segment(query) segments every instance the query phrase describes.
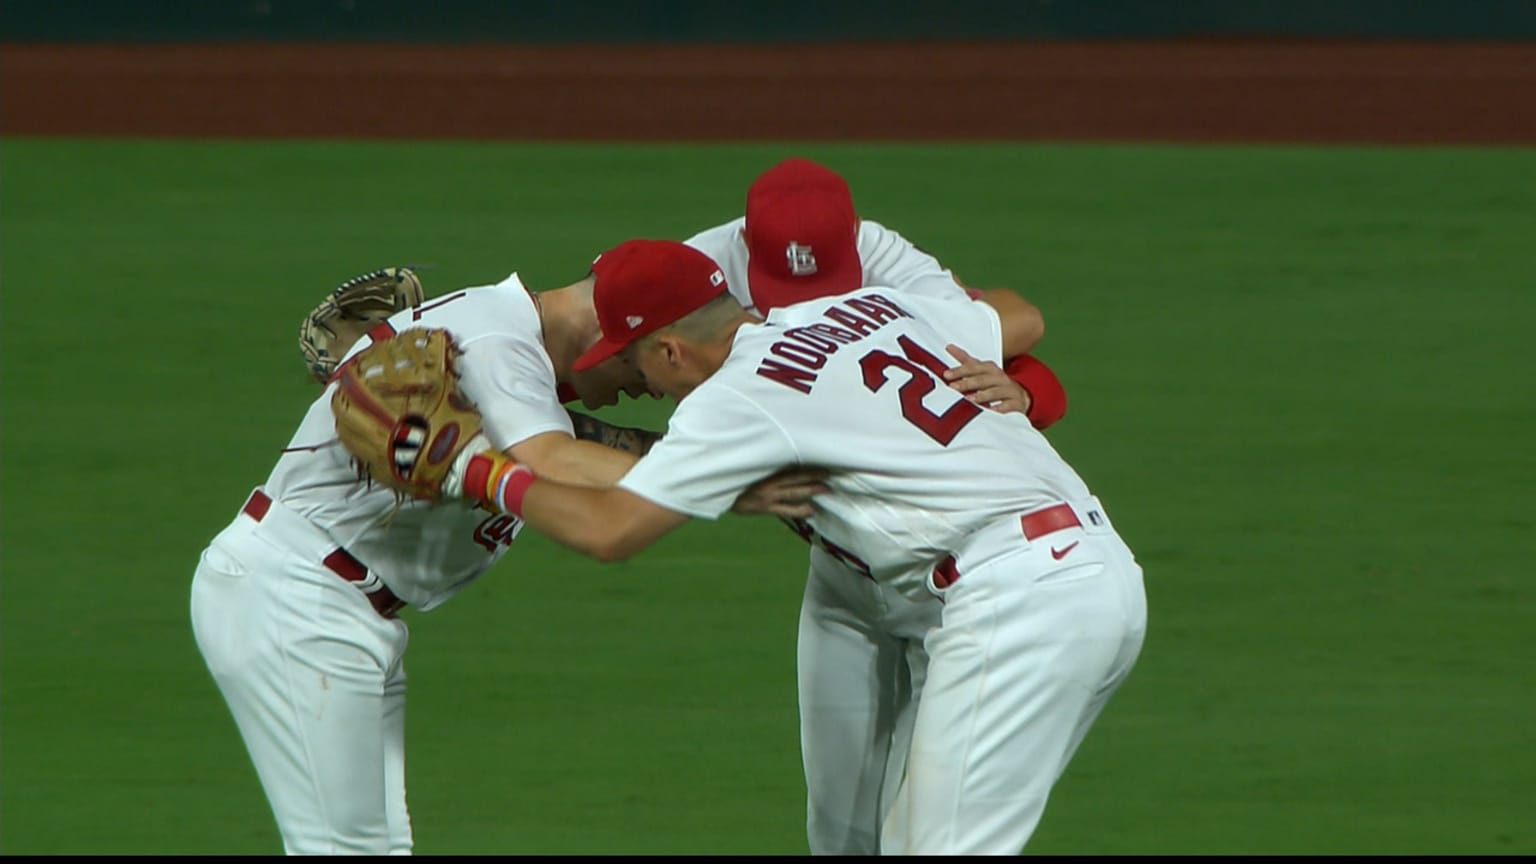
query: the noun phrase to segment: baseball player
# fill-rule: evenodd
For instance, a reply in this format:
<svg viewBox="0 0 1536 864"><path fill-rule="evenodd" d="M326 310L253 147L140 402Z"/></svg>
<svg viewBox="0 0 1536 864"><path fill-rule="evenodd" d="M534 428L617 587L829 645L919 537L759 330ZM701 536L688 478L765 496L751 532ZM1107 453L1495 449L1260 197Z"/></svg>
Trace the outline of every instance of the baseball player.
<svg viewBox="0 0 1536 864"><path fill-rule="evenodd" d="M642 240L623 243L595 261L595 303L604 338L575 362L585 369L616 355L639 370L650 388L679 400L665 435L612 489L585 489L546 480L495 450L461 452L444 490L520 518L562 544L604 561L626 559L693 517L716 519L748 485L790 464L827 468L830 493L817 497L811 527L877 583L915 602L937 601L940 614L925 633L926 675L911 734L906 770L881 828L881 853L1010 854L1022 851L1041 817L1050 789L1137 658L1145 635L1146 609L1141 570L1088 486L1021 414L987 411L944 388L945 345L994 362L1009 354L999 316L988 305L868 288L776 309L761 322L729 295L723 272L711 258L682 243Z"/></svg>
<svg viewBox="0 0 1536 864"><path fill-rule="evenodd" d="M872 854L878 851L881 817L903 771L907 742L926 663L922 638L938 619L940 604L926 594L914 601L863 573L855 562L802 521L792 525L811 545L797 644L801 748L807 792L807 840L812 854ZM807 159L789 158L762 172L747 190L745 216L696 234L684 242L710 255L721 267L733 298L759 315L798 302L873 286L940 299L984 298L996 308L1014 310L1005 319L1012 344L1023 349L1001 368L951 348L945 356L957 362L944 375L952 386L995 411L1024 411L1037 429L1044 429L1065 414L1065 392L1049 368L1028 354L1044 332L1040 311L1008 290L969 291L939 261L879 222L858 218L846 180L830 169Z"/></svg>
<svg viewBox="0 0 1536 864"><path fill-rule="evenodd" d="M1003 320L1010 340L1028 347L1007 359L1004 376L986 373L997 365L962 358L947 380L983 404L1024 410L1037 430L1046 428L1066 414L1066 394L1051 369L1028 353L1044 334L1044 323L1038 309L1007 289L973 290L962 285L952 271L891 228L857 215L847 182L833 170L811 160L797 157L780 161L759 175L748 188L745 216L697 233L684 241L715 259L726 275L732 294L745 308L763 315L775 308L872 285L950 299L963 293L1008 311Z"/></svg>
<svg viewBox="0 0 1536 864"><path fill-rule="evenodd" d="M797 651L801 746L807 793L807 840L811 853L871 854L877 851L881 816L903 771L906 745L925 666L922 638L938 616L939 606L931 597L912 600L871 579L802 520L786 520L810 546L808 576L802 604ZM1037 428L1044 429L1065 413L1065 392L1049 368L1028 354L1044 331L1040 311L1008 290L969 291L933 257L881 223L857 217L847 183L832 170L809 160L791 157L759 174L748 189L745 216L698 233L684 242L712 256L721 266L732 294L744 308L759 314L805 299L842 293L867 284L944 299L979 298L999 309L1016 352L1001 366L950 349L953 367L944 374L951 386L997 411L1024 411ZM584 373L604 383L583 388L588 408L615 403L621 389L632 395L640 389L633 377L605 362ZM629 433L608 427L586 430L587 417L573 413L578 435L613 445L612 435ZM338 310L323 303L307 320L333 320ZM335 365L320 369L323 381Z"/></svg>
<svg viewBox="0 0 1536 864"><path fill-rule="evenodd" d="M313 402L270 474L202 553L192 581L190 612L196 643L236 722L278 824L286 851L295 854L395 854L411 852L412 836L405 795L404 734L406 624L398 615L407 606L426 613L455 596L505 554L524 526L520 519L463 501L439 504L400 499L392 490L360 480L356 465L339 444L330 404L333 384ZM632 466L636 455L573 437L573 422L558 394L568 388L609 387L572 363L599 336L587 281L535 295L513 274L499 284L468 288L398 312L373 332L377 338L411 325L444 328L465 348L458 367L464 394L477 405L485 426L479 443L572 484L609 485ZM374 341L365 337L352 346L353 355Z"/></svg>

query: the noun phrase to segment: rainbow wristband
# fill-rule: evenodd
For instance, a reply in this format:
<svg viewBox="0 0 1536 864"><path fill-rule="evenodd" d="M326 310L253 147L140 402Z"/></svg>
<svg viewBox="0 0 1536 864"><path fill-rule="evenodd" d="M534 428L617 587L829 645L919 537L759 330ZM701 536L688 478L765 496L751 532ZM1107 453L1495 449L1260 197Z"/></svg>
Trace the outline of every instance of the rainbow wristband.
<svg viewBox="0 0 1536 864"><path fill-rule="evenodd" d="M484 451L473 456L465 468L464 487L466 496L472 495L489 509L509 513L520 518L523 498L528 488L536 478L533 472L501 453L490 451Z"/></svg>

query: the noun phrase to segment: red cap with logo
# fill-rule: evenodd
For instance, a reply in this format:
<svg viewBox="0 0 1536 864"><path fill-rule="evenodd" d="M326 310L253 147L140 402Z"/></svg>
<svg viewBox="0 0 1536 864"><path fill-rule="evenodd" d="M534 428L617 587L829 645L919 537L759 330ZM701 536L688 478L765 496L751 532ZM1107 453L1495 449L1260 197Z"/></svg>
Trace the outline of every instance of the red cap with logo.
<svg viewBox="0 0 1536 864"><path fill-rule="evenodd" d="M840 175L821 165L803 158L785 159L760 175L747 190L745 237L749 252L748 287L755 307L761 312L811 299L845 293L861 287L863 276L857 248L858 222L848 185Z"/></svg>
<svg viewBox="0 0 1536 864"><path fill-rule="evenodd" d="M638 339L678 321L725 293L728 288L723 272L713 259L693 247L675 241L638 239L624 242L600 255L590 267L595 279L593 302L603 337L573 362L574 370L581 371L601 363Z"/></svg>

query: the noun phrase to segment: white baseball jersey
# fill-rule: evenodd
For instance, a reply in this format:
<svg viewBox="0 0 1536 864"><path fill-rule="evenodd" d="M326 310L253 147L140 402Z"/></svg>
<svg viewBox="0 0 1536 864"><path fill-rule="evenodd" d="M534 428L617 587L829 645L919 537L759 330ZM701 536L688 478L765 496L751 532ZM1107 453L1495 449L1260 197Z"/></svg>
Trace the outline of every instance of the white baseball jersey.
<svg viewBox="0 0 1536 864"><path fill-rule="evenodd" d="M522 528L522 521L506 515L493 515L466 502L429 503L410 499L396 510L396 496L381 485L361 483L347 453L337 442L330 402L336 384L332 384L315 401L263 487L268 495L305 517L378 575L399 598L422 611L439 605L496 562ZM543 345L540 319L532 298L514 273L501 283L458 291L394 315L389 322L398 332L414 327L448 328L464 352L458 366L465 394L483 414L485 433L495 448L504 449L537 434L553 431L573 432L570 420L556 394L555 372ZM372 342L364 337L347 354L348 358Z"/></svg>
<svg viewBox="0 0 1536 864"><path fill-rule="evenodd" d="M932 256L922 251L895 231L871 220L864 219L860 221L857 239L858 256L863 270L863 287L881 286L897 290L903 294L916 294L941 298L964 296L964 290L955 280L951 271L945 268ZM751 296L748 275L749 252L743 237L745 216L698 233L684 242L708 255L720 265L731 293L745 308L762 313Z"/></svg>
<svg viewBox="0 0 1536 864"><path fill-rule="evenodd" d="M807 839L812 854L876 854L888 783L900 777L913 705L907 682L923 680L922 635L938 615L932 598L903 598L891 587L872 583L857 572L867 569L846 550L812 534L811 527L798 519L792 524L812 546L798 642L802 745L808 806ZM951 272L894 230L864 218L855 237L863 287L884 286L900 292L945 299L966 296ZM760 315L769 312L752 298L748 267L750 253L744 238L744 217L693 235L686 243L710 255L722 267L735 300ZM902 703L902 722L891 726L886 719L895 703ZM877 670L878 684L869 686L870 670ZM896 762L888 768L885 753L894 754Z"/></svg>
<svg viewBox="0 0 1536 864"><path fill-rule="evenodd" d="M941 371L953 364L945 345L957 344L975 357L1000 362L1000 321L992 307L963 298L942 300L876 288L775 309L763 324L741 326L723 367L679 404L662 439L618 484L672 511L716 519L748 485L788 465L822 466L834 472L809 524L823 537L861 559L873 577L915 597L925 592L930 568L977 529L1005 515L1089 497L1088 487L1023 414L990 412L965 399L942 380Z"/></svg>

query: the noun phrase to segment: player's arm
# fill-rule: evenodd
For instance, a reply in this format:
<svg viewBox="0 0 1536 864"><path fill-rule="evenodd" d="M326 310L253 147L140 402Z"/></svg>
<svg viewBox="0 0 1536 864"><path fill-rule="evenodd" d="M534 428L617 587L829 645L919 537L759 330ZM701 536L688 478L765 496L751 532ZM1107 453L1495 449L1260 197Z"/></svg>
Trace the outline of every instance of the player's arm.
<svg viewBox="0 0 1536 864"><path fill-rule="evenodd" d="M643 456L661 437L660 433L638 428L621 426L607 423L596 418L566 409L571 419L575 438L590 441L638 456Z"/></svg>
<svg viewBox="0 0 1536 864"><path fill-rule="evenodd" d="M496 404L483 404L480 411L465 386L473 379L498 378L495 363L469 364L445 328L422 328L376 342L342 367L331 405L339 441L367 475L399 493L428 500L467 499L494 511L521 515L522 497L539 469L551 486L611 485L627 475L640 460L633 454L573 437L564 408L548 405L553 388L548 380L500 392ZM717 439L695 437L689 448L656 466L662 477L683 482L712 481L708 496L690 512L712 518L734 508L755 485L785 483L787 490L754 497L767 515L803 517L809 496L827 491L815 478L806 480L795 470L780 478L770 469L791 462L775 453L773 465L742 455L724 462L725 472L700 464ZM573 530L598 529L598 535L575 534L541 523L552 536L597 557L632 554L687 518L660 518L658 507L626 505L615 511L609 498L593 510L602 524L594 524L585 516L573 520ZM725 418L726 428L739 436L718 441L726 453L760 432ZM578 490L550 504L560 513L582 498ZM492 430L485 408L502 420L500 431ZM504 348L506 363L516 359L515 344ZM660 509L688 510L687 506Z"/></svg>
<svg viewBox="0 0 1536 864"><path fill-rule="evenodd" d="M527 467L485 451L467 460L459 494L476 499L485 509L514 515L558 543L603 563L629 559L690 519L690 515L670 509L623 488L583 488L539 477ZM754 497L766 503L759 512L784 518L805 518L812 514L811 498L828 490L820 481L821 472L790 468L755 483L742 492L739 500ZM742 513L740 505L731 509Z"/></svg>
<svg viewBox="0 0 1536 864"><path fill-rule="evenodd" d="M813 468L780 469L799 461L792 443L756 403L727 388L708 393L696 392L677 406L665 437L625 475L621 488L610 490L577 489L552 482L489 451L473 456L452 476L463 479L449 494L472 498L491 510L517 515L558 542L601 561L628 558L693 516L714 519L733 509L754 490L779 483L776 490L759 498L781 505L762 512L801 519L811 514L810 499L828 490Z"/></svg>
<svg viewBox="0 0 1536 864"><path fill-rule="evenodd" d="M965 296L988 304L998 313L1003 325L1003 365L980 359L955 355L958 363L948 376L952 386L981 404L1000 412L1018 411L1026 414L1037 429L1044 429L1064 415L1067 397L1061 383L1047 366L1029 354L1044 335L1044 321L1038 307L1008 289L976 290L967 286L935 258L895 231L869 219L862 221L857 242L867 284L889 285L903 292L939 299L957 299Z"/></svg>
<svg viewBox="0 0 1536 864"><path fill-rule="evenodd" d="M663 536L687 522L692 517L668 509L624 489L582 489L540 479L530 483L517 504L506 508L536 530L562 545L602 562L623 561L653 544Z"/></svg>
<svg viewBox="0 0 1536 864"><path fill-rule="evenodd" d="M606 487L614 485L636 461L640 454L632 449L604 445L626 439L635 444L639 435L622 435L599 421L570 412L560 401L559 387L548 372L549 360L539 342L508 333L498 333L478 338L465 352L458 366L465 398L477 407L483 420L483 439L466 446L473 452L490 448L552 480L582 486Z"/></svg>
<svg viewBox="0 0 1536 864"><path fill-rule="evenodd" d="M956 365L944 371L944 375L950 386L977 403L1001 413L1017 412L1026 414L1034 427L1043 430L1064 416L1066 408L1066 393L1055 373L1043 362L1027 353L1008 359L1003 366L971 356L957 345L950 345L947 350L957 361Z"/></svg>
<svg viewBox="0 0 1536 864"><path fill-rule="evenodd" d="M540 476L563 483L591 487L608 487L614 485L629 469L662 436L648 430L609 424L590 416L565 409L572 422L574 436L558 432L546 432L517 443L505 451L507 456L528 467Z"/></svg>
<svg viewBox="0 0 1536 864"><path fill-rule="evenodd" d="M1035 306L1008 289L993 289L989 291L971 291L976 302L984 303L997 312L1001 328L1003 365L972 357L957 346L950 346L950 353L959 363L945 372L945 377L953 387L982 405L1001 412L1017 411L1026 414L1034 427L1043 430L1065 415L1066 395L1063 385L1048 366L1026 351L1015 350L1021 345L1033 346L1044 333L1043 319Z"/></svg>
<svg viewBox="0 0 1536 864"><path fill-rule="evenodd" d="M993 362L974 357L958 345L950 344L945 348L957 364L944 370L943 376L949 385L977 404L999 413L1019 413L1028 414L1033 404L1033 399L1028 389L1009 375L1005 368Z"/></svg>
<svg viewBox="0 0 1536 864"><path fill-rule="evenodd" d="M688 520L689 516L661 506L623 489L582 487L539 476L528 465L493 449L476 449L479 438L458 455L441 488L445 497L467 499L490 511L516 516L550 539L601 562L627 559ZM568 439L580 449L608 450L600 445ZM630 455L609 451L632 460Z"/></svg>
<svg viewBox="0 0 1536 864"><path fill-rule="evenodd" d="M637 462L639 455L589 440L583 440L560 431L551 431L535 435L513 445L505 450L505 455L514 461L526 466L540 476L557 482L590 487L611 487Z"/></svg>
<svg viewBox="0 0 1536 864"><path fill-rule="evenodd" d="M1007 359L1001 350L1006 325L992 304L983 301L956 303L952 301L932 302L932 298L914 297L911 302L928 306L931 314L957 320L958 332L985 328L991 335L971 346L979 358L955 343L946 347L956 364L944 370L943 376L950 386L978 404L1000 413L1023 412L1036 429L1044 430L1065 414L1065 390L1048 366L1026 353ZM988 349L987 343L993 339L996 347Z"/></svg>
<svg viewBox="0 0 1536 864"><path fill-rule="evenodd" d="M575 485L605 488L614 485L636 461L661 440L662 434L640 428L617 426L567 409L572 420L577 440L600 445L600 450L585 446L570 446L552 435L547 442L547 458L539 464L527 463L540 476ZM734 502L730 510L740 515L769 515L781 518L808 518L811 514L810 497L825 491L826 471L793 466L752 484ZM603 454L601 449L608 449L635 457L623 459Z"/></svg>
<svg viewBox="0 0 1536 864"><path fill-rule="evenodd" d="M1037 307L1010 289L972 290L973 298L990 306L998 313L1002 328L1002 357L1011 358L1029 353L1044 335L1043 317Z"/></svg>
<svg viewBox="0 0 1536 864"><path fill-rule="evenodd" d="M1030 352L1044 335L1043 317L1037 307L1014 292L1004 288L980 290L968 286L934 257L908 240L898 232L871 220L862 220L858 236L858 251L864 271L864 284L889 286L907 294L944 299L958 299L965 296L987 303L997 312L1003 324L1003 357L1012 357Z"/></svg>
<svg viewBox="0 0 1536 864"><path fill-rule="evenodd" d="M480 503L488 509L514 515L558 543L603 563L627 560L692 518L622 488L584 488L550 481L515 463L498 463L487 454L470 462L464 478L464 494L480 491ZM821 472L790 468L747 487L737 501L753 496L773 504L754 511L783 518L807 518L812 514L811 498L829 490L820 482ZM744 512L739 504L732 511Z"/></svg>
<svg viewBox="0 0 1536 864"><path fill-rule="evenodd" d="M962 364L948 376L952 384L981 403L997 410L1022 410L1036 429L1044 430L1064 416L1067 405L1066 391L1051 368L1030 353L1044 334L1043 316L1033 304L1008 289L992 289L984 291L968 289L973 299L991 306L1000 318L1004 362L1001 366L957 355Z"/></svg>

